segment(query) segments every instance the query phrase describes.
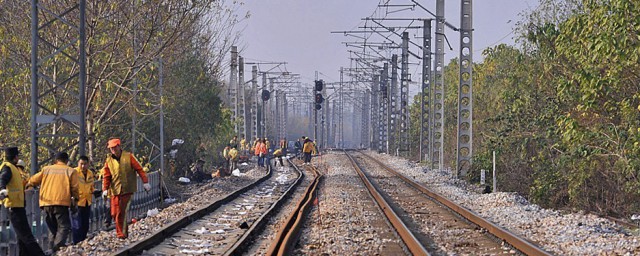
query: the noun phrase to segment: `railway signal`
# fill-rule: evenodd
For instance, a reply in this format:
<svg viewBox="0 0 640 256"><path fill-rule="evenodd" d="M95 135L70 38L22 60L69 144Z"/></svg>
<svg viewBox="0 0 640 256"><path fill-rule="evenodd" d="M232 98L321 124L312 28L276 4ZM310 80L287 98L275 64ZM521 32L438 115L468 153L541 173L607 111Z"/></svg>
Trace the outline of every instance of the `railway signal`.
<svg viewBox="0 0 640 256"><path fill-rule="evenodd" d="M315 103L320 104L322 104L324 102L324 98L322 94L320 93L316 93L315 98Z"/></svg>
<svg viewBox="0 0 640 256"><path fill-rule="evenodd" d="M261 94L261 99L264 101L268 101L270 98L270 92L267 90L263 90Z"/></svg>
<svg viewBox="0 0 640 256"><path fill-rule="evenodd" d="M316 80L314 89L316 93L315 94L315 109L317 110L321 110L322 106L323 101L324 103L324 98L322 94L322 91L324 87L324 81L322 80Z"/></svg>
<svg viewBox="0 0 640 256"><path fill-rule="evenodd" d="M315 91L322 91L324 86L324 81L322 80L316 80L315 83Z"/></svg>

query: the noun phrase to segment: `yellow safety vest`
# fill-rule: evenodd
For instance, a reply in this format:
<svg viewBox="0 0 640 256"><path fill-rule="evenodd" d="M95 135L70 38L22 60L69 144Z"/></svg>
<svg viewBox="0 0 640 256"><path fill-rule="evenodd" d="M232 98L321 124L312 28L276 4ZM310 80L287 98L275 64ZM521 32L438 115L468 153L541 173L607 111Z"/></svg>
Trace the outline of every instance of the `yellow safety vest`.
<svg viewBox="0 0 640 256"><path fill-rule="evenodd" d="M228 155L229 153L229 158L232 160L237 160L238 156L238 150L234 148L233 148L229 151Z"/></svg>
<svg viewBox="0 0 640 256"><path fill-rule="evenodd" d="M95 178L93 173L91 170L87 170L87 174L85 177L80 167L76 167L75 169L77 173L79 189L79 195L78 206L86 207L91 205L93 196Z"/></svg>
<svg viewBox="0 0 640 256"><path fill-rule="evenodd" d="M10 167L12 175L12 177L6 187L8 193L7 197L3 201L3 203L6 208L21 207L23 208L25 205L23 180L22 179L21 174L17 167L9 162L3 162L0 166L0 170L6 166Z"/></svg>
<svg viewBox="0 0 640 256"><path fill-rule="evenodd" d="M111 157L111 154L108 155L106 162L111 174L111 185L110 190L112 195L121 195L129 193L133 193L137 191L136 171L132 168L131 163L131 153L124 151L123 150L119 161L118 161Z"/></svg>

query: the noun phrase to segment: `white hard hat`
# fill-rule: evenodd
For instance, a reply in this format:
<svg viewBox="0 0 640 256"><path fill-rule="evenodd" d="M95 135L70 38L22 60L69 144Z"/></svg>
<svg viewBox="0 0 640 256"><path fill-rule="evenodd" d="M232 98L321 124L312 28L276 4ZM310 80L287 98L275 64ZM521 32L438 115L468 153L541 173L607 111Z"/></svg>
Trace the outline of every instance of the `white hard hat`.
<svg viewBox="0 0 640 256"><path fill-rule="evenodd" d="M19 159L16 165L17 166L25 167L26 165L24 161L20 159L20 161Z"/></svg>

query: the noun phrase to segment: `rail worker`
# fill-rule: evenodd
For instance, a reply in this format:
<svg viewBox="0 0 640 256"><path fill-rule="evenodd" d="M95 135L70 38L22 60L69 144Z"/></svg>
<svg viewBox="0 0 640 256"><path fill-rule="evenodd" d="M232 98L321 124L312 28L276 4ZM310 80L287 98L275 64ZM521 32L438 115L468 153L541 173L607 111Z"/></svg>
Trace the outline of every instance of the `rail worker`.
<svg viewBox="0 0 640 256"><path fill-rule="evenodd" d="M148 192L151 188L146 175L136 158L129 152L122 150L120 139L113 138L108 141L107 146L110 152L105 159L102 194L105 198L111 190L111 199L111 217L115 220L117 237L125 240L128 236L128 230L126 214L129 207L132 194L137 191L136 172L143 183L143 189Z"/></svg>
<svg viewBox="0 0 640 256"><path fill-rule="evenodd" d="M267 154L267 150L266 145L264 142L264 139L260 140L259 140L256 146L255 151L255 155L258 156L258 166L261 167L265 167L265 158Z"/></svg>
<svg viewBox="0 0 640 256"><path fill-rule="evenodd" d="M52 236L49 240L49 244L52 252L58 251L61 247L65 246L71 229L69 210L74 214L77 210L77 204L79 196L79 189L77 172L72 167L68 166L69 156L66 152L58 152L55 157L55 164L43 167L42 170L30 178L27 186L40 186L39 199L39 205L45 214L45 221Z"/></svg>
<svg viewBox="0 0 640 256"><path fill-rule="evenodd" d="M316 142L317 141L312 140L312 141L313 146L312 155L318 155L319 153L318 148Z"/></svg>
<svg viewBox="0 0 640 256"><path fill-rule="evenodd" d="M234 135L232 139L231 139L229 143L232 146L230 147L234 147L234 145L237 149L238 143L237 135Z"/></svg>
<svg viewBox="0 0 640 256"><path fill-rule="evenodd" d="M91 207L93 196L95 189L95 177L92 171L88 169L89 165L89 158L83 155L79 157L78 163L75 169L77 173L79 189L78 212L72 216L73 220L72 221L77 225L72 225L72 238L74 245L86 239L89 228L89 224L91 213Z"/></svg>
<svg viewBox="0 0 640 256"><path fill-rule="evenodd" d="M240 146L239 150L243 153L242 154L246 155L248 153L246 152L248 149L247 141L244 134L243 136L242 134L242 139L240 141Z"/></svg>
<svg viewBox="0 0 640 256"><path fill-rule="evenodd" d="M42 249L33 235L31 228L31 224L27 219L25 207L24 184L20 172L16 166L18 160L19 151L17 147L9 147L4 150L4 160L0 166L0 197L5 208L7 208L8 217L12 228L16 236L20 256L34 255L41 256L45 255Z"/></svg>
<svg viewBox="0 0 640 256"><path fill-rule="evenodd" d="M239 158L239 153L236 147L232 146L228 153L230 162L230 171L237 169L237 165Z"/></svg>
<svg viewBox="0 0 640 256"><path fill-rule="evenodd" d="M204 167L205 161L201 159L198 159L191 167L191 180L196 182L200 182L206 179L211 176L206 175L204 171Z"/></svg>
<svg viewBox="0 0 640 256"><path fill-rule="evenodd" d="M306 138L304 142L303 148L304 160L304 164L306 165L310 164L312 152L313 152L315 147L314 146L313 141L308 138Z"/></svg>
<svg viewBox="0 0 640 256"><path fill-rule="evenodd" d="M276 161L274 161L274 166L277 166L278 161L281 164L279 165L284 167L283 160L284 153L282 152L285 151L281 148L279 148L275 150L273 154L276 159Z"/></svg>
<svg viewBox="0 0 640 256"><path fill-rule="evenodd" d="M227 144L224 149L222 153L223 158L225 159L225 163L224 166L228 171L229 173L233 170L229 169L231 168L231 162L229 153L231 149L231 144Z"/></svg>
<svg viewBox="0 0 640 256"><path fill-rule="evenodd" d="M267 152L270 152L271 148L271 144L268 138L266 137L265 136L263 143L264 141L265 147L266 145Z"/></svg>
<svg viewBox="0 0 640 256"><path fill-rule="evenodd" d="M260 139L256 137L253 143L252 144L251 149L251 153L254 154L255 154L257 144L260 142Z"/></svg>
<svg viewBox="0 0 640 256"><path fill-rule="evenodd" d="M279 145L279 146L282 150L283 148L283 155L286 156L288 148L288 140L287 142L286 137L284 137L280 140Z"/></svg>

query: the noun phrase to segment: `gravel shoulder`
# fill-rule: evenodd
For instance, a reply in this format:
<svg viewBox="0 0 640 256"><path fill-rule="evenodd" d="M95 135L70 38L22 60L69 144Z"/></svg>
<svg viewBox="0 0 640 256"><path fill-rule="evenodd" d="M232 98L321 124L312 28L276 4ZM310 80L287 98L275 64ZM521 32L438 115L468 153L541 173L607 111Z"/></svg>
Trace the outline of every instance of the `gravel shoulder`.
<svg viewBox="0 0 640 256"><path fill-rule="evenodd" d="M144 218L129 226L129 238L124 240L116 239L115 230L107 231L102 231L94 235L90 238L80 243L62 248L56 255L110 255L118 250L138 241L159 230L165 225L174 221L180 217L185 216L201 207L218 199L261 178L266 174L264 169L251 166L248 166L242 169L243 175L239 177L233 176L218 178L198 184L186 185L182 193L184 201L182 202L173 204L163 209L156 215ZM181 191L173 191L178 195Z"/></svg>
<svg viewBox="0 0 640 256"><path fill-rule="evenodd" d="M545 250L558 255L636 255L640 254L640 237L634 232L609 220L592 214L574 213L564 213L551 209L544 209L537 205L529 203L525 198L515 193L505 192L500 192L485 194L478 193L478 188L454 177L450 173L437 170L426 171L427 169L404 159L368 151L366 153L386 163L391 167L411 178L423 184L428 188L471 210L516 234L520 235L542 246Z"/></svg>

